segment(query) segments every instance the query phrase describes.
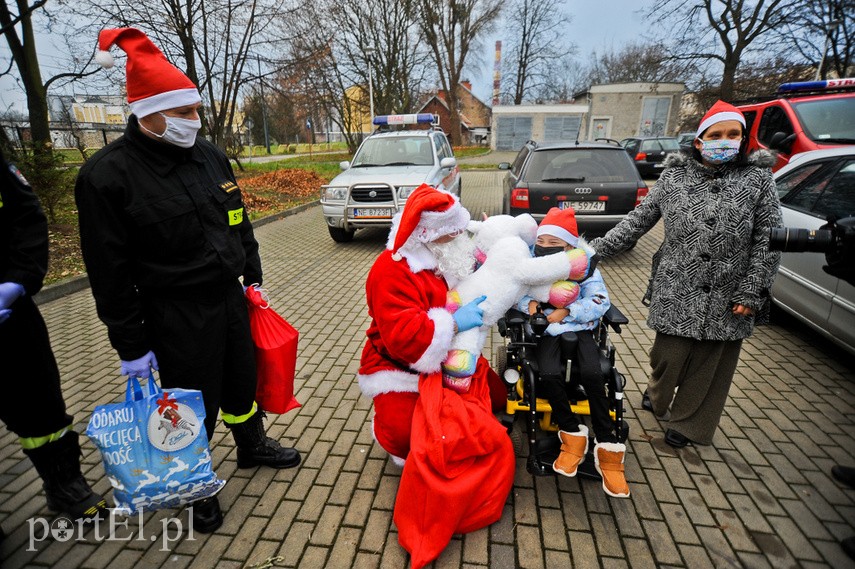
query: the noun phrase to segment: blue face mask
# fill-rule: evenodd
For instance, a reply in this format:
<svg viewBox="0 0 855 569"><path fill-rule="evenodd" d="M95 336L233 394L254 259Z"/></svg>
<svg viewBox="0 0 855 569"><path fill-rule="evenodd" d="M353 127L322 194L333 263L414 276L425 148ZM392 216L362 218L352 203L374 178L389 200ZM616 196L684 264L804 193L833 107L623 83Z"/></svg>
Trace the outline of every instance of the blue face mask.
<svg viewBox="0 0 855 569"><path fill-rule="evenodd" d="M726 139L722 140L702 140L703 147L700 151L701 155L704 159L712 164L721 164L729 161L733 159L738 155L741 142L739 139L735 140Z"/></svg>

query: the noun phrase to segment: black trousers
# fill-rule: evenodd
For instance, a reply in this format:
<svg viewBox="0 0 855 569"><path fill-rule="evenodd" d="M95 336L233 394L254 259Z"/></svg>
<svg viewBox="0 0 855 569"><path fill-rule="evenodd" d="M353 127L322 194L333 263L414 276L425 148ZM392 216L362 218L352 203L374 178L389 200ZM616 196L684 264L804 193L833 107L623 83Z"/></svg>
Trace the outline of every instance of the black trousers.
<svg viewBox="0 0 855 569"><path fill-rule="evenodd" d="M52 350L45 322L33 300L28 295L20 298L11 306L12 312L8 319L0 325L0 383L4 392L0 399L0 418L8 428L22 438L39 437L55 433L72 424L72 417L66 413L66 407L61 391L59 370Z"/></svg>
<svg viewBox="0 0 855 569"><path fill-rule="evenodd" d="M159 365L159 374L163 388L196 389L202 391L206 414L205 425L209 438L213 437L219 410L237 416L249 413L255 400L256 386L256 370L254 346L252 341L246 300L239 282L235 280L234 285L168 297L164 295L143 294L143 305L147 333Z"/></svg>
<svg viewBox="0 0 855 569"><path fill-rule="evenodd" d="M590 408L592 428L598 442L617 442L613 422L609 414L609 406L604 379L600 368L598 348L590 330L576 332L579 342L577 352L572 365L578 369L578 380L587 394ZM565 382L561 372L561 342L559 336L542 336L537 349L537 360L539 371L539 381L537 385L540 394L548 400L552 409L552 417L561 430L572 432L578 431L581 419L571 411Z"/></svg>

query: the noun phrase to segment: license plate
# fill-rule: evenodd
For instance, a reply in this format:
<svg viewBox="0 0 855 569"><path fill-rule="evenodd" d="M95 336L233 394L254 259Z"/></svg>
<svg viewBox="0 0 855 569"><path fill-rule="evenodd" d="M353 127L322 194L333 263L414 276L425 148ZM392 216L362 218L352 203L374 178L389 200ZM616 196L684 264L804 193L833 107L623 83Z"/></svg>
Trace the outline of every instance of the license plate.
<svg viewBox="0 0 855 569"><path fill-rule="evenodd" d="M599 212L605 210L605 201L563 201L559 203L560 209L565 209L572 208L577 212Z"/></svg>
<svg viewBox="0 0 855 569"><path fill-rule="evenodd" d="M392 211L388 208L359 208L353 210L353 218L392 218Z"/></svg>

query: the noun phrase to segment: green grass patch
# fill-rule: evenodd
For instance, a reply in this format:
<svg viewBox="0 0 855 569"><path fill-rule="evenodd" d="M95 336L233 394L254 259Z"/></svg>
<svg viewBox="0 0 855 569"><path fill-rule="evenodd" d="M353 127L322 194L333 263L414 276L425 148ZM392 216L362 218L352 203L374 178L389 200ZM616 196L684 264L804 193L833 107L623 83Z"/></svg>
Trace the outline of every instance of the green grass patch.
<svg viewBox="0 0 855 569"><path fill-rule="evenodd" d="M456 158L463 158L481 156L489 154L492 150L488 147L478 146L469 146L465 147L454 147L453 151Z"/></svg>
<svg viewBox="0 0 855 569"><path fill-rule="evenodd" d="M286 168L302 169L314 172L323 177L332 178L341 172L339 165L340 161L350 160L351 154L345 152L334 154L321 154L314 156L303 156L262 163L244 163L245 172L235 172L238 177L250 176Z"/></svg>

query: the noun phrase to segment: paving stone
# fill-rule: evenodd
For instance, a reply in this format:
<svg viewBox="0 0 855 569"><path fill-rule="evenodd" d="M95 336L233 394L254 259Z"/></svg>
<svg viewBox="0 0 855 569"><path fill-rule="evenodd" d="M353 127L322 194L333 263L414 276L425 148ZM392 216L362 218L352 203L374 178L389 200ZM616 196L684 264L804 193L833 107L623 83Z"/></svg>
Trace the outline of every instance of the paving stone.
<svg viewBox="0 0 855 569"><path fill-rule="evenodd" d="M855 568L839 547L839 540L854 533L855 492L836 483L828 473L833 464L855 464L855 371L850 360L820 347L826 343L786 322L761 327L745 342L721 425L711 445L674 450L662 440L665 425L639 407L649 376L649 351L656 334L644 325L648 310L638 303L638 284L649 277L650 258L663 239L661 222L630 251L599 264L614 301L632 321L621 335L613 335L619 368L627 378L627 419L631 425L625 471L633 494L627 501L606 497L598 481L527 474L521 421L514 428L516 459L515 487L497 523L465 536L455 536L432 568L595 568L818 567ZM238 469L232 435L220 423L212 434L212 454L217 475L229 481L220 496L227 522L218 532L177 541L171 550L160 551L160 543L93 541L73 546L46 542L35 552L26 552L28 518L48 516L39 479L9 431L0 432L0 519L8 536L0 546L0 567L165 568L177 567L240 569L281 554L289 567L375 568L405 569L410 564L391 519L401 471L371 437L372 401L362 396L355 378L368 321L363 285L369 267L386 242L386 230L363 230L345 248L329 239L317 205L257 228L271 301L302 332L294 391L303 406L287 414L267 417L268 435L300 450L304 460L298 469ZM66 402L81 432L94 405L122 400L124 387L115 381L115 354L96 313L90 291L84 290L41 305L60 365ZM466 171L464 203L472 211L500 212L502 172ZM96 491L110 493L97 448L84 438L82 468ZM338 276L340 302L335 314L304 310L324 303L331 273ZM161 522L173 515L187 524L187 509L146 514L142 528L147 535L161 532ZM488 336L484 354L491 356L503 341L494 328Z"/></svg>

